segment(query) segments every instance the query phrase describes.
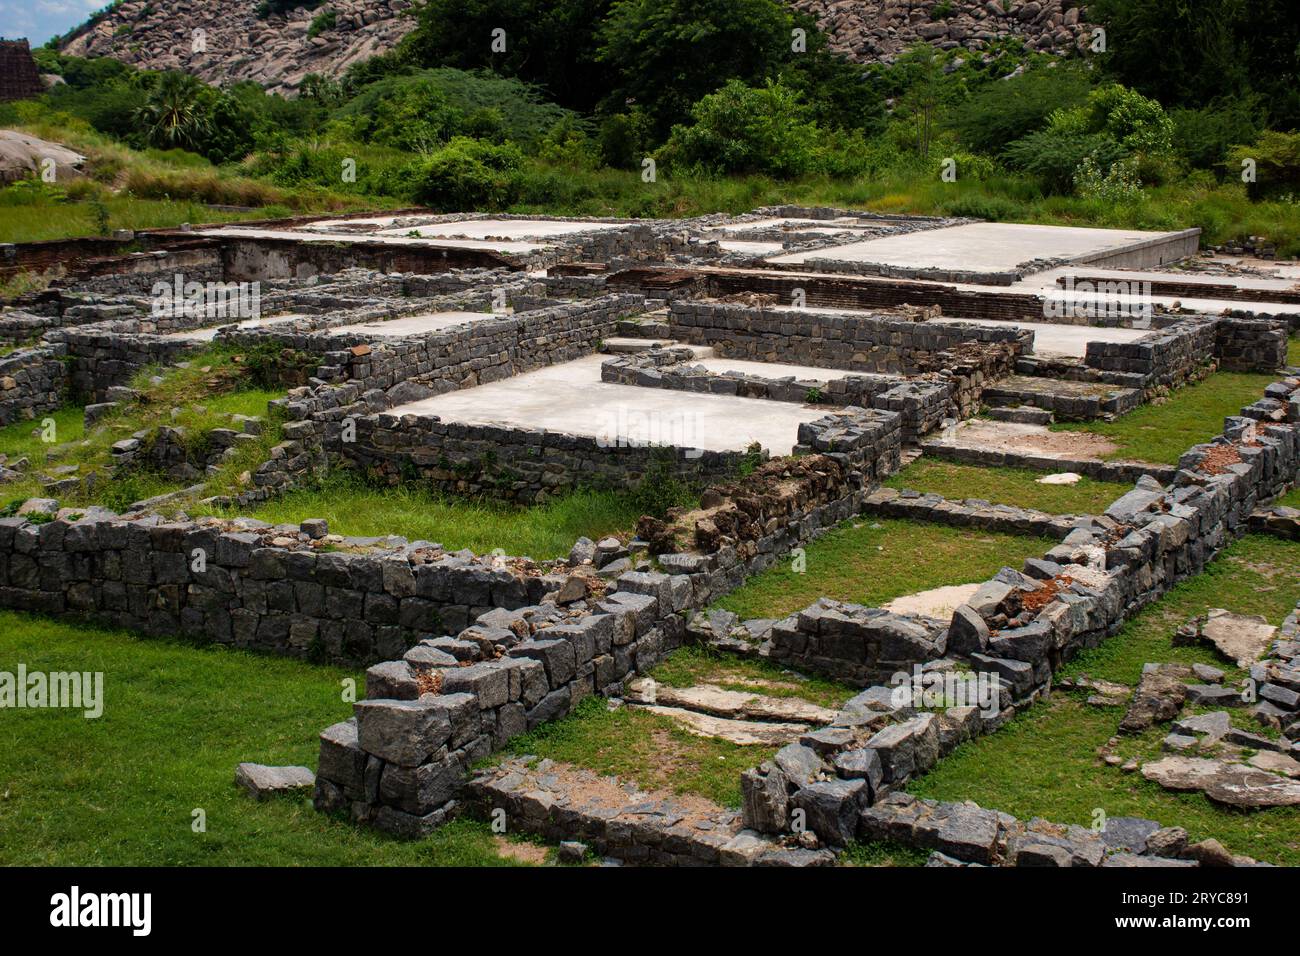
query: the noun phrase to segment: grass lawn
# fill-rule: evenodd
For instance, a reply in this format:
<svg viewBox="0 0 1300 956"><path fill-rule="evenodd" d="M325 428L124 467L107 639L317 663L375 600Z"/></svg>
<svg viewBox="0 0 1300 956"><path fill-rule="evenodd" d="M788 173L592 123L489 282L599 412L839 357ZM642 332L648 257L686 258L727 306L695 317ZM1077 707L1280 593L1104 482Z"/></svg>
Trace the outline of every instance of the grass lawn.
<svg viewBox="0 0 1300 956"><path fill-rule="evenodd" d="M272 206L246 211L219 210L198 202L161 199L144 199L123 195L106 198L102 202L103 212L107 214L107 230L128 229L133 231L176 227L187 222L197 224L221 223L252 219L277 218L293 215L292 210L281 206ZM103 234L97 219L99 212L90 202L52 202L33 205L12 205L0 203L0 242L22 243L78 237L92 237Z"/></svg>
<svg viewBox="0 0 1300 956"><path fill-rule="evenodd" d="M486 824L459 820L422 841L407 843L315 812L307 800L284 798L257 804L232 784L239 761L316 766L317 736L324 727L350 715L340 681L361 676L345 670L227 649L201 648L163 639L140 639L123 632L0 611L0 669L13 671L21 661L31 671L88 671L104 673L104 716L91 721L70 710L6 710L0 713L0 865L492 865L505 863ZM193 810L205 810L207 831L196 834L191 828Z"/></svg>
<svg viewBox="0 0 1300 956"><path fill-rule="evenodd" d="M1291 336L1288 345L1287 361L1289 366L1300 367L1300 333Z"/></svg>
<svg viewBox="0 0 1300 956"><path fill-rule="evenodd" d="M1300 865L1300 808L1280 808L1248 813L1223 809L1198 793L1173 794L1140 776L1103 765L1095 753L1115 732L1124 708L1088 706L1075 695L1060 693L1019 716L999 732L964 745L910 788L916 795L947 800L968 800L1027 819L1037 815L1055 822L1090 825L1097 807L1111 816L1135 815L1186 828L1193 840L1215 837L1232 851L1277 864ZM1144 662L1201 661L1226 669L1233 680L1241 674L1207 648L1171 646L1172 631L1190 617L1217 605L1240 613L1261 614L1278 624L1299 596L1300 545L1261 536L1248 536L1227 549L1206 573L1177 586L1165 598L1136 615L1114 638L1075 659L1064 672L1135 684ZM1166 727L1125 740L1116 752L1123 757L1155 758Z"/></svg>
<svg viewBox="0 0 1300 956"><path fill-rule="evenodd" d="M753 578L718 602L718 606L738 614L742 619L782 617L803 608L824 596L874 607L904 595L942 586L983 582L1004 566L1020 567L1026 557L1039 557L1057 542L1035 537L1008 535L906 520L855 518L828 533L806 547L806 571L796 572L791 561L784 561Z"/></svg>
<svg viewBox="0 0 1300 956"><path fill-rule="evenodd" d="M1040 484L1041 473L1020 469L966 465L923 456L884 482L887 487L939 494L950 499L978 499L1037 510L1052 514L1099 514L1132 485L1098 481L1083 476L1075 486Z"/></svg>
<svg viewBox="0 0 1300 956"><path fill-rule="evenodd" d="M1134 459L1161 464L1174 464L1193 445L1204 442L1221 433L1225 416L1239 414L1241 408L1261 398L1265 387L1277 379L1276 374L1217 372L1200 382L1177 389L1164 403L1145 405L1111 422L1066 423L1050 426L1055 431L1087 431L1103 436L1117 445L1117 450L1107 457L1114 459Z"/></svg>
<svg viewBox="0 0 1300 956"><path fill-rule="evenodd" d="M500 502L460 499L417 486L375 487L341 472L325 479L316 487L293 491L254 509L238 512L275 523L297 523L309 518L326 518L333 533L357 536L399 534L413 540L434 540L451 549L467 548L482 554L501 547L510 555L526 555L542 561L567 555L577 538L584 535L595 540L612 533L631 530L643 512L631 495L583 490L543 505L520 509Z"/></svg>

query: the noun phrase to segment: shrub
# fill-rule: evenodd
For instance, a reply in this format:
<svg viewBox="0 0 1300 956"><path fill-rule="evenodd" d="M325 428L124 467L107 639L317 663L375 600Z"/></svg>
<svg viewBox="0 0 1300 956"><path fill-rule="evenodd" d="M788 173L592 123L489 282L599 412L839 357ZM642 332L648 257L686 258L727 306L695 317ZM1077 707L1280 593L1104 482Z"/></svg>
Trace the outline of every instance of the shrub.
<svg viewBox="0 0 1300 956"><path fill-rule="evenodd" d="M1273 198L1287 198L1293 200L1300 192L1300 132L1264 131L1251 146L1234 146L1229 155L1229 170L1238 173L1246 160L1254 160L1256 181L1247 183L1247 195L1253 200Z"/></svg>
<svg viewBox="0 0 1300 956"><path fill-rule="evenodd" d="M1098 199L1113 203L1132 202L1141 196L1141 182L1138 178L1135 159L1120 160L1112 164L1108 170L1103 171L1093 156L1087 156L1077 167L1074 174L1075 193L1086 199Z"/></svg>
<svg viewBox="0 0 1300 956"><path fill-rule="evenodd" d="M1233 145L1254 141L1260 128L1258 109L1252 100L1228 100L1218 102L1204 109L1180 109L1172 112L1174 150L1191 166L1203 169L1221 169Z"/></svg>
<svg viewBox="0 0 1300 956"><path fill-rule="evenodd" d="M512 144L498 145L458 136L440 149L413 165L409 172L413 199L421 204L443 211L501 208L516 200L520 189L518 171L523 163L523 153Z"/></svg>
<svg viewBox="0 0 1300 956"><path fill-rule="evenodd" d="M1051 69L1032 69L1018 76L989 82L978 88L959 110L953 110L947 122L968 149L979 153L999 154L1011 143L1042 128L1054 112L1068 110L1084 103L1090 88L1090 80L1082 71L1061 65Z"/></svg>
<svg viewBox="0 0 1300 956"><path fill-rule="evenodd" d="M1124 150L1108 136L1098 133L1091 134L1058 130L1046 130L1029 135L1009 145L1004 154L1008 163L1037 177L1045 191L1067 194L1073 189L1075 172L1084 160L1090 158L1102 170L1108 170L1112 164L1124 156Z"/></svg>
<svg viewBox="0 0 1300 956"><path fill-rule="evenodd" d="M737 80L731 80L716 93L705 96L691 109L694 125L674 127L665 154L670 163L696 167L719 173L767 173L780 177L797 176L811 171L818 165L821 131L808 120L808 112L794 92L781 84L771 83L762 87L748 87Z"/></svg>

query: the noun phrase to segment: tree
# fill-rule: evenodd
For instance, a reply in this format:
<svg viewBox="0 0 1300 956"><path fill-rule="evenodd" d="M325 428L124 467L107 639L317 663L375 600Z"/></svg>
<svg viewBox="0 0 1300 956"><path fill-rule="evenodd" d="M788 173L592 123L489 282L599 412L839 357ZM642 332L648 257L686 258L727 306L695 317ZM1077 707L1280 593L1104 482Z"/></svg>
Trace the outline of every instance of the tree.
<svg viewBox="0 0 1300 956"><path fill-rule="evenodd" d="M659 139L686 117L695 103L733 78L748 86L757 86L773 76L794 56L791 49L794 20L790 11L770 0L616 0L600 30L598 59L613 71L613 91L605 101L608 113L636 104L647 114Z"/></svg>
<svg viewBox="0 0 1300 956"><path fill-rule="evenodd" d="M403 41L398 58L420 67L450 66L466 70L489 69L506 76L515 77L543 87L551 99L574 110L591 111L607 87L603 70L596 61L596 31L609 9L611 0L430 0L420 9L417 28ZM505 31L499 38L505 49L492 48L496 30Z"/></svg>
<svg viewBox="0 0 1300 956"><path fill-rule="evenodd" d="M211 129L204 101L205 87L199 80L185 73L170 72L162 75L146 102L136 113L136 118L143 128L143 135L150 145L162 148L183 148L197 151Z"/></svg>
<svg viewBox="0 0 1300 956"><path fill-rule="evenodd" d="M1296 15L1294 0L1090 0L1087 19L1106 25L1108 50L1100 57L1103 66L1122 82L1168 106L1203 107L1220 97L1247 97L1252 91L1263 94L1271 122L1283 128L1300 124L1300 16Z"/></svg>

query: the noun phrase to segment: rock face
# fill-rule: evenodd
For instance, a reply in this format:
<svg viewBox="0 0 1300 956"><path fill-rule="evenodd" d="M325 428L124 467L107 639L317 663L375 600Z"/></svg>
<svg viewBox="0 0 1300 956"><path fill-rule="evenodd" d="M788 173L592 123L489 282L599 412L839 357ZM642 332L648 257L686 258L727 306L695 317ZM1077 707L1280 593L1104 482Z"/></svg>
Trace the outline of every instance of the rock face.
<svg viewBox="0 0 1300 956"><path fill-rule="evenodd" d="M1084 46L1091 38L1091 26L1081 22L1079 8L1064 9L1062 0L1026 1L1016 0L958 0L944 5L934 2L899 3L895 0L793 0L792 7L815 17L820 28L829 35L831 49L859 61L890 60L921 39L941 49L965 48L979 51L996 39L1019 37L1030 50L1064 52Z"/></svg>
<svg viewBox="0 0 1300 956"><path fill-rule="evenodd" d="M61 145L12 130L0 130L0 184L40 176L45 160L52 160L55 164L56 177L59 183L77 174L87 158Z"/></svg>
<svg viewBox="0 0 1300 956"><path fill-rule="evenodd" d="M108 56L146 69L180 69L217 84L251 79L281 93L292 93L309 72L338 77L351 64L389 50L414 27L412 0L331 0L311 11L301 7L262 19L257 16L258 0L178 0L164 4L130 0L75 30L61 46L63 52L79 56ZM1079 21L1079 9L1063 10L1063 0L1000 3L996 0L900 3L893 0L796 0L789 5L816 18L820 28L829 34L831 49L859 62L889 61L915 42L927 41L939 48L980 50L999 38L1018 37L1032 50L1066 52L1088 42L1090 28ZM313 19L327 8L336 12L335 25L308 36ZM196 44L196 31L202 31L202 44Z"/></svg>
<svg viewBox="0 0 1300 956"><path fill-rule="evenodd" d="M231 83L245 79L262 83L274 92L292 93L309 73L337 76L354 63L389 50L414 26L410 0L331 0L312 11L299 6L285 14L270 14L265 20L257 17L258 0L178 0L164 4L127 0L102 17L79 28L60 46L63 53L87 57L108 56L140 68L185 70L210 83ZM334 25L308 37L313 19L327 8L335 12Z"/></svg>

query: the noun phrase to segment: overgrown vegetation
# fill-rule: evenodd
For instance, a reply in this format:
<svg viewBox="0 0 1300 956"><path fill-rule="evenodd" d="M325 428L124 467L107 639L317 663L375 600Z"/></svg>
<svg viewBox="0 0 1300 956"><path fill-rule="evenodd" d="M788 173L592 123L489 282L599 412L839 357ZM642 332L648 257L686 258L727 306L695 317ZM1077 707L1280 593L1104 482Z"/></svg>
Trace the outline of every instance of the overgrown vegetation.
<svg viewBox="0 0 1300 956"><path fill-rule="evenodd" d="M71 405L33 421L18 422L0 429L0 450L12 463L25 457L30 461L22 479L3 486L3 501L48 496L42 476L60 468L74 468L64 477L80 479L79 487L56 495L64 506L99 504L119 511L136 501L180 490L191 483L156 472L141 459L114 475L112 445L142 432L151 441L161 426L183 429L187 444L198 450L205 446L212 429L234 427L232 416L241 415L263 419L262 431L255 439L239 443L233 456L221 463L216 474L203 479L203 495L232 494L247 485L256 466L269 457L271 447L280 441L280 421L268 410L268 402L283 392L260 388L248 376L242 353L216 345L198 352L180 367L144 369L131 381L140 398L122 404L86 430L83 407Z"/></svg>
<svg viewBox="0 0 1300 956"><path fill-rule="evenodd" d="M42 69L66 80L35 103L0 106L0 121L79 146L91 134L118 146L118 155L92 155L92 185L65 197L70 207L101 203L108 216L64 214L39 235L218 218L201 209L141 207L146 200L299 209L422 202L436 208L667 217L792 202L1025 221L1162 229L1200 225L1208 242L1265 234L1287 255L1300 251L1300 214L1294 201L1300 177L1296 54L1300 29L1279 0L1250 5L1218 0L1207 17L1181 4L1114 0L1089 6L1089 19L1120 26L1126 39L1101 56L1057 56L1027 50L1019 40L993 41L980 55L919 45L888 64L859 65L831 53L812 19L774 0L477 0L472 4L433 0L419 8L416 28L391 52L353 65L342 78L307 77L296 100L268 95L253 82L211 88L183 75L138 71L109 59L82 60L38 50ZM0 216L0 238L27 238L27 232ZM324 31L332 10L323 6L311 29ZM282 4L268 0L258 14L277 16ZM1256 175L1242 179L1247 158ZM504 48L489 41L504 30Z"/></svg>

